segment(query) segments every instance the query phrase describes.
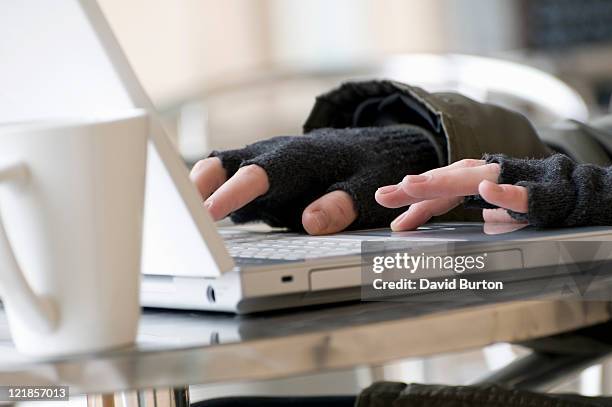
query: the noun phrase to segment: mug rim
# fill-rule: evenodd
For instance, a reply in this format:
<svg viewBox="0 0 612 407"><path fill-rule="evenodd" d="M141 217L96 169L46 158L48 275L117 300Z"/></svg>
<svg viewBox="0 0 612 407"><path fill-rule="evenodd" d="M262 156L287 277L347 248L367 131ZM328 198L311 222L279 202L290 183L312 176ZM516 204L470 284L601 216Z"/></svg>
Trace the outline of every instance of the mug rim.
<svg viewBox="0 0 612 407"><path fill-rule="evenodd" d="M145 116L148 112L144 109L132 109L128 111L112 112L107 112L81 116L60 116L45 118L38 118L12 122L0 122L0 136L25 132L43 130L55 130L63 128L71 128L92 125L113 123L141 117Z"/></svg>

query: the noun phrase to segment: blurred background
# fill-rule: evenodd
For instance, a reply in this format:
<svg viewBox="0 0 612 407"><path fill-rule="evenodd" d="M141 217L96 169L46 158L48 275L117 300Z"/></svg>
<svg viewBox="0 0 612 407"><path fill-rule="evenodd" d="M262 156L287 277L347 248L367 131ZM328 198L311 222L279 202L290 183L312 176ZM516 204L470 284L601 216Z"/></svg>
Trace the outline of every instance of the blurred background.
<svg viewBox="0 0 612 407"><path fill-rule="evenodd" d="M214 149L238 147L259 139L282 134L298 134L316 96L348 79L391 78L418 85L430 90L457 90L480 100L502 104L525 113L539 128L565 118L586 120L608 113L612 88L612 0L172 0L99 0L136 71L164 117L169 130L186 160L192 162ZM463 384L510 361L525 351L503 343L482 350L391 364L284 381L224 386L205 386L194 392L195 398L229 394L284 394L353 393L377 379ZM591 368L571 383L564 383L558 390L575 390L586 394L611 393L612 371L608 363Z"/></svg>
<svg viewBox="0 0 612 407"><path fill-rule="evenodd" d="M316 95L346 80L379 77L396 79L422 86L429 90L458 90L475 98L505 105L524 112L538 127L566 117L582 120L608 112L612 87L612 2L608 0L220 0L101 0L101 4L144 85L163 114L179 148L188 161L193 161L215 148L237 147L261 138L282 134L298 134Z"/></svg>

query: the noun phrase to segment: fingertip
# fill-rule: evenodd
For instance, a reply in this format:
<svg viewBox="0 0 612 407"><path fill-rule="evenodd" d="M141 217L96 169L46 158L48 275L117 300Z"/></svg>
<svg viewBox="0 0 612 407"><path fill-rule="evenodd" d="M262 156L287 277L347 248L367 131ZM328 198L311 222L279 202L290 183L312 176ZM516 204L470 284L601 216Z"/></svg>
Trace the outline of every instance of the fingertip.
<svg viewBox="0 0 612 407"><path fill-rule="evenodd" d="M502 188L496 183L488 180L484 180L480 182L478 186L478 190L479 194L483 196L491 194L496 194L503 193L503 188Z"/></svg>
<svg viewBox="0 0 612 407"><path fill-rule="evenodd" d="M394 231L399 231L414 230L426 223L434 216L438 216L447 212L457 206L462 201L462 197L452 197L450 198L439 198L427 201L423 201L410 206L407 211L394 220L391 225L391 229Z"/></svg>
<svg viewBox="0 0 612 407"><path fill-rule="evenodd" d="M483 199L487 202L491 204L499 206L505 208L503 204L506 200L504 196L504 189L499 185L490 181L486 180L480 183L478 187L478 192Z"/></svg>
<svg viewBox="0 0 612 407"><path fill-rule="evenodd" d="M214 220L212 221L217 221L223 219L219 215L217 208L214 204L214 200L209 198L205 201L204 201L203 205L206 210L211 218Z"/></svg>
<svg viewBox="0 0 612 407"><path fill-rule="evenodd" d="M200 171L202 171L203 166L205 166L205 159L204 159L197 161L192 167L189 175L192 180L193 180Z"/></svg>
<svg viewBox="0 0 612 407"><path fill-rule="evenodd" d="M513 218L509 215L506 209L500 208L493 209L483 209L482 213L483 215L483 219L485 222L493 224L498 223L511 223L515 222Z"/></svg>
<svg viewBox="0 0 612 407"><path fill-rule="evenodd" d="M329 223L327 214L323 211L319 210L315 210L309 211L305 210L302 215L302 224L306 232L311 235L315 235L322 234L327 227Z"/></svg>
<svg viewBox="0 0 612 407"><path fill-rule="evenodd" d="M399 188L399 185L388 185L377 189L374 195L375 201L382 206L387 207L391 207L393 198L396 194L394 193L397 192Z"/></svg>
<svg viewBox="0 0 612 407"><path fill-rule="evenodd" d="M403 189L401 184L391 185L379 188L374 195L375 201L382 206L388 208L400 208L412 204L421 200L421 199L408 195Z"/></svg>
<svg viewBox="0 0 612 407"><path fill-rule="evenodd" d="M190 179L195 185L203 198L207 198L227 180L227 174L219 158L215 157L210 157L199 161L192 167L189 175Z"/></svg>
<svg viewBox="0 0 612 407"><path fill-rule="evenodd" d="M228 180L224 182L208 197L207 201L214 202L208 206L209 212L215 220L220 220L237 210L243 207L262 195L266 193L269 187L269 182L265 170L255 165L243 166Z"/></svg>
<svg viewBox="0 0 612 407"><path fill-rule="evenodd" d="M412 211L410 208L395 219L391 222L390 227L392 231L396 232L412 230L418 228L421 224L426 222L429 218L426 214L419 210L418 206L412 206Z"/></svg>
<svg viewBox="0 0 612 407"><path fill-rule="evenodd" d="M526 213L528 210L528 195L526 187L507 184L500 185L490 182L483 181L479 186L479 193L485 201L503 208L511 210L515 212Z"/></svg>
<svg viewBox="0 0 612 407"><path fill-rule="evenodd" d="M501 168L499 163L498 163L492 162L494 163L489 163L484 165L492 171L492 172L498 176L500 176L499 175Z"/></svg>
<svg viewBox="0 0 612 407"><path fill-rule="evenodd" d="M314 235L328 234L335 233L345 229L353 223L357 217L357 213L355 207L352 197L344 191L340 190L336 190L326 194L314 201L306 208L302 214L302 224L307 233Z"/></svg>
<svg viewBox="0 0 612 407"><path fill-rule="evenodd" d="M434 175L425 173L425 174L412 175L408 175L403 178L400 184L400 188L405 194L409 196L413 196L419 198L426 194L426 192L430 185Z"/></svg>
<svg viewBox="0 0 612 407"><path fill-rule="evenodd" d="M407 223L405 221L401 222L395 222L395 221L391 223L390 227L393 233L394 232L411 231L416 229L421 225L415 225L413 222Z"/></svg>
<svg viewBox="0 0 612 407"><path fill-rule="evenodd" d="M390 228L392 232L397 232L406 231L407 229L405 228L400 224L394 221L390 224Z"/></svg>

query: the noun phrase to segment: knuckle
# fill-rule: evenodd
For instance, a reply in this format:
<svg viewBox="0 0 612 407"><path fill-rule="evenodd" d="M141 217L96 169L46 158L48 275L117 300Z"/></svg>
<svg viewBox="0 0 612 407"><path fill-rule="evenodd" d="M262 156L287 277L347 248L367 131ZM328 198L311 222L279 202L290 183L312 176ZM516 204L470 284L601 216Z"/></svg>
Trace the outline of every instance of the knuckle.
<svg viewBox="0 0 612 407"><path fill-rule="evenodd" d="M487 170L493 174L497 174L496 175L500 173L500 165L497 163L488 163L490 164L486 164L485 167Z"/></svg>
<svg viewBox="0 0 612 407"><path fill-rule="evenodd" d="M251 165L244 166L240 168L239 167L238 173L239 172L244 175L251 177L257 177L266 176L266 174L264 170L259 166L255 164L249 164Z"/></svg>
<svg viewBox="0 0 612 407"><path fill-rule="evenodd" d="M355 219L357 215L354 206L353 199L345 191L333 191L316 201L314 206L306 210L322 210L329 214L335 228L344 228Z"/></svg>
<svg viewBox="0 0 612 407"><path fill-rule="evenodd" d="M332 207L338 218L344 221L348 221L353 219L355 215L353 200L347 193L341 192L340 193L334 194L330 196L330 203Z"/></svg>
<svg viewBox="0 0 612 407"><path fill-rule="evenodd" d="M481 160L473 159L461 159L459 163L461 167L465 167L467 168L480 166L482 163L482 161Z"/></svg>

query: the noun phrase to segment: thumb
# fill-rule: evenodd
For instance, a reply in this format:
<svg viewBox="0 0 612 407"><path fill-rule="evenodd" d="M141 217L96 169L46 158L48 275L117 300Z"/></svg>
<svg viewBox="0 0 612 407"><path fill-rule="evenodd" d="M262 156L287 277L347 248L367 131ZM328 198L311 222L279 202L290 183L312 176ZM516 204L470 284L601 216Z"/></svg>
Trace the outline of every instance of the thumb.
<svg viewBox="0 0 612 407"><path fill-rule="evenodd" d="M353 200L349 194L341 190L337 190L328 193L319 198L306 207L302 215L302 224L307 233L314 235L318 235L335 233L344 230L354 222L357 217L357 214Z"/></svg>

